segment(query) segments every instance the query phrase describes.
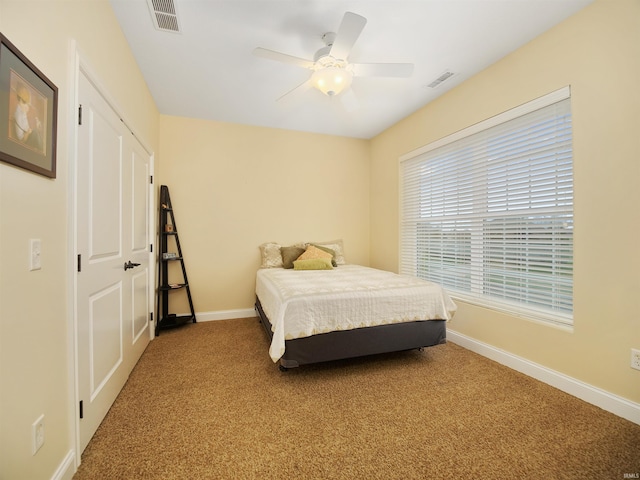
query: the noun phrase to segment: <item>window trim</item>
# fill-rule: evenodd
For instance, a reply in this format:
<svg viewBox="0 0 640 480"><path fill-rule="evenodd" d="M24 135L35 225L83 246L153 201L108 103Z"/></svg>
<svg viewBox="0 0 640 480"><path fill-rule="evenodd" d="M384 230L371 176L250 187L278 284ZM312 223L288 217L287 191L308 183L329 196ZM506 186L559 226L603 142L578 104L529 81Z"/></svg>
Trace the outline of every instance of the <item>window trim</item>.
<svg viewBox="0 0 640 480"><path fill-rule="evenodd" d="M404 194L403 179L403 163L429 152L488 129L564 100L571 98L571 86L566 86L560 89L482 121L409 152L399 157L398 166L398 188L399 194L398 217L398 242L400 259L402 258L403 232L403 198ZM451 292L452 297L470 304L476 305L513 316L541 322L547 325L552 325L572 330L573 324L573 313L566 313L558 312L548 313L531 308L526 305L519 305L493 298L485 301L474 295L467 296L460 292Z"/></svg>

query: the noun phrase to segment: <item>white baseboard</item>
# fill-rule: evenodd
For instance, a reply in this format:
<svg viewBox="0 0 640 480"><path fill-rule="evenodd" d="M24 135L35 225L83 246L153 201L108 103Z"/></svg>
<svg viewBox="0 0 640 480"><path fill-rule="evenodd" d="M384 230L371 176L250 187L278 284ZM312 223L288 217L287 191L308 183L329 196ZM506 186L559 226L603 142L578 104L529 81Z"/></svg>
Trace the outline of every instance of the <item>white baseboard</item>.
<svg viewBox="0 0 640 480"><path fill-rule="evenodd" d="M447 329L447 340L506 366L536 379L632 422L640 425L640 404L631 401L548 368L454 331Z"/></svg>
<svg viewBox="0 0 640 480"><path fill-rule="evenodd" d="M252 308L248 309L239 309L218 311L206 312L196 312L196 318L198 322L203 322L220 320L235 319L257 317L255 309Z"/></svg>
<svg viewBox="0 0 640 480"><path fill-rule="evenodd" d="M71 480L76 472L75 457L75 452L72 450L70 450L65 457L59 466L57 470L51 478L51 480Z"/></svg>

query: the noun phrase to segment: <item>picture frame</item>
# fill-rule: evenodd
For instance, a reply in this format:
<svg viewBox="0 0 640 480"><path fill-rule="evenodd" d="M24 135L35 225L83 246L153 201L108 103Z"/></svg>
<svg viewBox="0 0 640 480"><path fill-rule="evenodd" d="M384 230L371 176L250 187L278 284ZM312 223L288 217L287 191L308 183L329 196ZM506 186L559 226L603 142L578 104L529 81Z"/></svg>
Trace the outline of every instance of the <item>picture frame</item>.
<svg viewBox="0 0 640 480"><path fill-rule="evenodd" d="M58 93L57 87L0 32L0 161L13 165L50 178L56 178L56 148Z"/></svg>

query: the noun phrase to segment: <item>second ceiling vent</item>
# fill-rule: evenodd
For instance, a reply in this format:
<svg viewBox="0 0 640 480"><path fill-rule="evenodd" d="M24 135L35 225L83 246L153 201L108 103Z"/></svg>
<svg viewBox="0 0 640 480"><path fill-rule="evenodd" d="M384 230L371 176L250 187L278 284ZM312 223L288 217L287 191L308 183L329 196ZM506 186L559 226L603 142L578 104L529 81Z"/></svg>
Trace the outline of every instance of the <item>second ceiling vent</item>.
<svg viewBox="0 0 640 480"><path fill-rule="evenodd" d="M430 88L435 88L450 78L455 75L455 73L448 70L443 73L437 78L426 86Z"/></svg>

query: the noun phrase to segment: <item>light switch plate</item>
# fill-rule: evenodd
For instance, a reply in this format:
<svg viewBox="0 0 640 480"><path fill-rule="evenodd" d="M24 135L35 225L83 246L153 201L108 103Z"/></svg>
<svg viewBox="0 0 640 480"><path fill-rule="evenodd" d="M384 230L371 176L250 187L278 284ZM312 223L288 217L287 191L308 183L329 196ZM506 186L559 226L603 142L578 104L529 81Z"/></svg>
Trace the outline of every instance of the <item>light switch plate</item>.
<svg viewBox="0 0 640 480"><path fill-rule="evenodd" d="M41 239L30 239L30 271L39 270L41 269Z"/></svg>

